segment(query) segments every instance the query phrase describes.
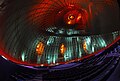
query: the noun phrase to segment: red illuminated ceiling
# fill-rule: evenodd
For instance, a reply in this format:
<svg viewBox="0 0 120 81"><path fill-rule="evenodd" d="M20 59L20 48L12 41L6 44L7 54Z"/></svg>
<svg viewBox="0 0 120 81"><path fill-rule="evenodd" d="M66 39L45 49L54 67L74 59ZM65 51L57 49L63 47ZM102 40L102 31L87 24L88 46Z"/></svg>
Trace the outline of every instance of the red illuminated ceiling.
<svg viewBox="0 0 120 81"><path fill-rule="evenodd" d="M106 5L113 6L113 0L93 0L95 1L89 0L44 0L42 1L40 0L40 2L38 1L39 3L32 6L32 8L31 8L29 13L27 14L30 16L28 20L36 25L39 25L39 29L42 29L43 31L43 27L45 29L48 27L54 27L52 26L61 27L66 27L66 24L66 23L70 25L67 25L67 26L71 25L78 24L77 29L85 29L86 25L89 25L90 28L90 23L89 23L92 19L96 15L102 12L102 9L103 11ZM69 16L72 15L76 18L72 20L70 20L68 19L68 15ZM80 19L78 18L81 17Z"/></svg>

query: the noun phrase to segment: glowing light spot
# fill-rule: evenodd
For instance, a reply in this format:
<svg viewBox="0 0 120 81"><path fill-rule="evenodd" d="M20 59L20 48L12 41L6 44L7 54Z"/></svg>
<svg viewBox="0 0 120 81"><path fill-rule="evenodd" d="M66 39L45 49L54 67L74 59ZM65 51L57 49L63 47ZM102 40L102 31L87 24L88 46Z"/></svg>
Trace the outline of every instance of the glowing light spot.
<svg viewBox="0 0 120 81"><path fill-rule="evenodd" d="M81 14L79 14L77 18L77 22L78 21L82 18Z"/></svg>
<svg viewBox="0 0 120 81"><path fill-rule="evenodd" d="M41 66L44 66L44 64L41 64Z"/></svg>
<svg viewBox="0 0 120 81"><path fill-rule="evenodd" d="M65 53L66 49L65 45L63 43L60 47L60 53L63 54Z"/></svg>
<svg viewBox="0 0 120 81"><path fill-rule="evenodd" d="M22 56L22 61L25 61L25 53L23 51L21 58Z"/></svg>
<svg viewBox="0 0 120 81"><path fill-rule="evenodd" d="M68 21L68 24L71 24L71 21Z"/></svg>
<svg viewBox="0 0 120 81"><path fill-rule="evenodd" d="M83 43L83 48L86 53L87 53L87 45L85 40Z"/></svg>
<svg viewBox="0 0 120 81"><path fill-rule="evenodd" d="M3 59L8 60L6 57L2 56L2 58L5 58Z"/></svg>
<svg viewBox="0 0 120 81"><path fill-rule="evenodd" d="M86 49L86 42L84 42L83 47L85 51Z"/></svg>
<svg viewBox="0 0 120 81"><path fill-rule="evenodd" d="M36 51L38 55L42 55L44 51L44 44L41 42L39 42L36 48Z"/></svg>
<svg viewBox="0 0 120 81"><path fill-rule="evenodd" d="M67 18L71 20L75 19L75 16L74 15L71 15Z"/></svg>

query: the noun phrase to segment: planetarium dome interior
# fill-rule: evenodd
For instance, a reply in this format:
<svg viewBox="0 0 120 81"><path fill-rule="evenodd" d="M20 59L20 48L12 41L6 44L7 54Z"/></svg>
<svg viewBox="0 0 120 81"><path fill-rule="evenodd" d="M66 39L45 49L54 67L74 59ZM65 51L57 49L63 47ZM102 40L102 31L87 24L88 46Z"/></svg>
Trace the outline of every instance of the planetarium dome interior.
<svg viewBox="0 0 120 81"><path fill-rule="evenodd" d="M83 59L90 56L95 54L99 51L106 48L108 46L119 37L120 33L119 28L120 30L120 22L119 24L120 19L119 6L116 0L62 0L30 0L32 1L27 0L23 1L19 0L15 0L9 1L10 0L6 1L3 8L1 8L2 13L1 14L0 41L0 49L3 55L4 56L10 60L17 63L21 64L38 66L42 65L46 66L47 65L56 65L63 63L67 63Z"/></svg>
<svg viewBox="0 0 120 81"><path fill-rule="evenodd" d="M119 0L0 0L0 66L0 81L119 81L120 79L120 72L119 74L120 68L120 5Z"/></svg>

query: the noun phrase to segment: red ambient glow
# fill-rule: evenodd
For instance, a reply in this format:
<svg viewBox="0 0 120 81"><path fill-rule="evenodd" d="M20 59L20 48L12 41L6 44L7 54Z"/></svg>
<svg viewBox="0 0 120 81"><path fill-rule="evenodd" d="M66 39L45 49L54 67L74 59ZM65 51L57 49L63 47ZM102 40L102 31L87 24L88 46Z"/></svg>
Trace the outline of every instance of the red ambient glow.
<svg viewBox="0 0 120 81"><path fill-rule="evenodd" d="M78 29L85 29L83 28L87 25L89 25L88 27L92 26L91 25L90 23L95 16L101 13L104 9L107 4L110 7L114 5L114 0L99 0L101 1L97 0L93 1L87 0L41 0L43 1L39 0L37 4L35 4L30 7L30 11L28 13L28 21L35 25L39 26L40 31L41 29L43 30L47 28L52 26L59 27L66 27L66 23L68 27L68 25L78 24L77 30ZM71 17L75 17L73 18L69 20L70 19L67 19ZM64 19L64 23L63 21Z"/></svg>

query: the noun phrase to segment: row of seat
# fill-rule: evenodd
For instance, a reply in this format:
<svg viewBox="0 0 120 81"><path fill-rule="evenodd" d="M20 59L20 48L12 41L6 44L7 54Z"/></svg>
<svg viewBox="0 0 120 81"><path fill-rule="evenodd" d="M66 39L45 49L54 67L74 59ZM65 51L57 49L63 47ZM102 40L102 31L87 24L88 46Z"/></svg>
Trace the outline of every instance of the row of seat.
<svg viewBox="0 0 120 81"><path fill-rule="evenodd" d="M79 80L83 81L87 81L91 80L96 77L97 77L102 73L107 74L105 75L109 75L106 73L110 73L110 71L114 68L115 68L116 65L113 63L117 61L115 60L119 58L120 57L115 57L113 52L113 56L109 57L108 58L109 54L110 53L103 53L101 54L100 54L97 56L92 57L86 60L82 61L82 64L79 66L73 68L62 70L55 71L49 72L50 73L44 75L43 78L44 76L44 80L51 80L55 81L54 80L58 81L61 80L59 81L64 80L62 81L67 80L69 81L74 80L80 79L78 80L81 81ZM105 71L106 69L107 71L107 72ZM112 66L113 68L110 67ZM110 70L108 69L111 68Z"/></svg>
<svg viewBox="0 0 120 81"><path fill-rule="evenodd" d="M80 62L80 65L79 65L78 66L66 69L67 68L63 69L55 70L50 70L51 68L49 70L49 71L36 70L34 69L35 70L28 68L24 67L20 67L15 73L10 76L11 81L41 81L39 80L44 81L76 81L74 80L83 81L102 81L102 80L104 81L108 79L108 78L114 70L116 67L119 61L120 56L119 55L119 51L120 49L119 49L116 51L112 50L112 54L111 55L111 51L107 50L103 52L102 53L88 58L78 62L77 61L78 65ZM115 54L117 53L118 55L116 56ZM39 69L38 67L37 69Z"/></svg>

